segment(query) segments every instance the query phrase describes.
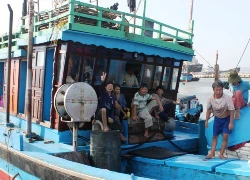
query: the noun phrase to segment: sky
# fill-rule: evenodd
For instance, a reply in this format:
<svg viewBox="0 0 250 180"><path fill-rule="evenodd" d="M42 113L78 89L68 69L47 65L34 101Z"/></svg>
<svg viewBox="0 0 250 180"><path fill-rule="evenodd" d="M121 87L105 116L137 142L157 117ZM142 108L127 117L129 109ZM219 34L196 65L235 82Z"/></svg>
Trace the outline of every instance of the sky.
<svg viewBox="0 0 250 180"><path fill-rule="evenodd" d="M213 66L215 63L217 49L219 53L218 62L221 70L227 70L225 69L235 68L240 59L250 37L250 23L249 21L250 13L249 9L250 5L250 0L194 0L193 21L194 19L194 31L193 48L203 57L200 57L196 52L196 57L203 66L208 66L207 61ZM188 24L191 0L147 0L146 12L146 16L150 18L175 27L184 30L188 30ZM0 34L8 32L9 16L9 12L7 6L8 2L10 4L14 12L13 30L18 30L21 24L22 4L23 0L1 0L0 4L1 20ZM118 11L129 12L129 8L127 6L127 0L99 0L99 5L103 7L109 7L118 1L119 4ZM249 44L239 64L239 67L250 67L250 44ZM51 9L53 0L40 0L40 11ZM139 7L137 14L142 16L143 12L143 0L142 1ZM89 3L89 0L81 0L81 1ZM136 0L138 5L140 0Z"/></svg>

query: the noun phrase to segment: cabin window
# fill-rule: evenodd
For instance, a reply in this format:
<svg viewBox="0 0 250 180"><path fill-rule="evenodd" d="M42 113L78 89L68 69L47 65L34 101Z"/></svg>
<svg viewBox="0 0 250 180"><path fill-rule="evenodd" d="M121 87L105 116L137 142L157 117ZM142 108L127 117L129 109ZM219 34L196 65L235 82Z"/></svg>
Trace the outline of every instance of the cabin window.
<svg viewBox="0 0 250 180"><path fill-rule="evenodd" d="M148 88L151 89L152 85L150 84L152 84L152 80L154 67L153 65L149 65L145 64L143 70L143 76L142 81L143 83L147 83L148 84Z"/></svg>
<svg viewBox="0 0 250 180"><path fill-rule="evenodd" d="M84 54L95 55L96 53L96 47L94 46L85 46L84 49Z"/></svg>
<svg viewBox="0 0 250 180"><path fill-rule="evenodd" d="M107 59L98 58L97 63L96 61L95 74L94 81L94 85L99 85L103 82L101 82L101 77L103 72L106 72L107 66Z"/></svg>
<svg viewBox="0 0 250 180"><path fill-rule="evenodd" d="M124 79L126 63L125 61L111 60L110 66L109 70L108 81L110 81L114 83L117 83L121 85L123 83Z"/></svg>
<svg viewBox="0 0 250 180"><path fill-rule="evenodd" d="M152 63L154 63L154 57L147 57L147 62Z"/></svg>
<svg viewBox="0 0 250 180"><path fill-rule="evenodd" d="M180 68L174 68L173 71L171 83L171 90L175 90L176 88L177 80L179 69Z"/></svg>
<svg viewBox="0 0 250 180"><path fill-rule="evenodd" d="M162 85L164 89L168 89L169 82L170 80L170 76L171 68L169 67L165 67L163 75Z"/></svg>
<svg viewBox="0 0 250 180"><path fill-rule="evenodd" d="M135 59L139 61L144 61L144 55L136 53L133 55L137 58Z"/></svg>
<svg viewBox="0 0 250 180"><path fill-rule="evenodd" d="M76 54L71 54L69 60L68 64L68 68L66 80L66 83L71 83L78 82L79 76L80 66L81 60L81 56Z"/></svg>
<svg viewBox="0 0 250 180"><path fill-rule="evenodd" d="M58 72L57 76L58 82L59 83L61 84L62 83L64 68L65 64L66 54L64 53L60 53L59 55L57 68Z"/></svg>
<svg viewBox="0 0 250 180"><path fill-rule="evenodd" d="M166 60L165 58L165 62L166 66L172 66L173 62L171 58L167 58Z"/></svg>
<svg viewBox="0 0 250 180"><path fill-rule="evenodd" d="M82 72L81 81L84 82L91 84L92 83L93 73L94 65L95 61L95 57L86 57L88 56L84 57L83 66Z"/></svg>
<svg viewBox="0 0 250 180"><path fill-rule="evenodd" d="M174 66L177 67L181 66L180 65L180 62L174 62Z"/></svg>
<svg viewBox="0 0 250 180"><path fill-rule="evenodd" d="M123 59L132 60L134 58L133 53L123 53Z"/></svg>
<svg viewBox="0 0 250 180"><path fill-rule="evenodd" d="M163 59L161 58L156 58L157 65L158 64L163 64Z"/></svg>
<svg viewBox="0 0 250 180"><path fill-rule="evenodd" d="M140 83L141 75L141 64L131 63L130 63L123 61L115 60L111 60L110 66L109 70L108 81L112 81L113 83L117 83L124 87L138 87Z"/></svg>
<svg viewBox="0 0 250 180"><path fill-rule="evenodd" d="M41 51L38 51L37 54L37 59L36 66L44 66L45 58L45 53Z"/></svg>
<svg viewBox="0 0 250 180"><path fill-rule="evenodd" d="M162 66L156 66L155 74L154 74L153 89L154 89L158 86L160 85L161 76L162 72Z"/></svg>

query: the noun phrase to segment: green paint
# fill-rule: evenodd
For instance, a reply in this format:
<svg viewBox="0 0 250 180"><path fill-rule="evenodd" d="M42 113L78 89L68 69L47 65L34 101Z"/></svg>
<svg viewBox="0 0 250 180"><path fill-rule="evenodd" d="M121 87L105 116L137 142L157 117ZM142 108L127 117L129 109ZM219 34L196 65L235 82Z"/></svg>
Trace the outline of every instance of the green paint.
<svg viewBox="0 0 250 180"><path fill-rule="evenodd" d="M58 33L65 30L69 30L85 32L114 37L155 46L159 47L173 50L192 55L195 53L191 48L187 48L179 45L177 41L181 41L192 44L193 34L189 32L185 31L154 20L149 18L136 15L113 10L96 6L82 2L74 0L70 0L68 4L64 3L56 8L62 9L68 6L68 11L52 18L52 11L44 12L39 13L48 13L49 19L42 21L38 21L37 17L35 18L36 20L34 24L34 36L40 36L47 35L53 33L53 37L56 37L56 33ZM25 25L22 25L20 33L13 34L13 46L15 46L16 40L19 38L27 39L27 33L24 31ZM0 37L0 49L8 47L8 36L4 36ZM90 14L85 14L81 12L75 12L75 7L79 7L80 10L89 9L89 8L96 9L96 13ZM91 25L76 23L76 21L82 18L87 18L95 22L97 22ZM141 25L134 25L131 21L131 23L126 20L125 17L129 19L132 17L135 17L142 22ZM116 25L116 29L111 29L102 27L103 22L109 23L113 23ZM151 31L157 36L153 38L149 37L143 35L145 30ZM141 32L134 34L127 32L128 27L131 29L135 27ZM145 21L149 21L154 23L154 29L145 27ZM168 42L161 40L162 36L172 37L173 41ZM116 20L106 17L112 15L115 14L121 18ZM39 29L40 26L46 24L48 25L48 29L40 30ZM52 22L59 22L59 26L52 27ZM61 24L59 20L63 18L67 20L65 23ZM192 31L194 24L192 20ZM163 31L164 29L168 29L168 31Z"/></svg>

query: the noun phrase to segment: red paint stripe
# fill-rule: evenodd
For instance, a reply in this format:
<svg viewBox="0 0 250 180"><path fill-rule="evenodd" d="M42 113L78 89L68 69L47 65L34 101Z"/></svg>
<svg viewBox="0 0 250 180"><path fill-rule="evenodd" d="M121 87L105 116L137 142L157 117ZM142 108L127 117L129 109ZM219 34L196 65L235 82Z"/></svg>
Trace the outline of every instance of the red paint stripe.
<svg viewBox="0 0 250 180"><path fill-rule="evenodd" d="M11 176L4 171L0 169L0 180L11 180Z"/></svg>

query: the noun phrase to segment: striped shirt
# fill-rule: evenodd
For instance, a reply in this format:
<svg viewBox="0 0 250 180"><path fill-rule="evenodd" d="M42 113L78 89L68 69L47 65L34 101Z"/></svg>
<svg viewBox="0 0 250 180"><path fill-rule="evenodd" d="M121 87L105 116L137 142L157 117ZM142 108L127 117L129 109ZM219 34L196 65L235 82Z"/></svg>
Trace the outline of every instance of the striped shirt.
<svg viewBox="0 0 250 180"><path fill-rule="evenodd" d="M133 106L134 105L136 105L136 109L137 113L141 112L145 107L146 109L147 101L152 99L152 95L148 94L144 95L143 96L138 93L140 92L137 92L134 96Z"/></svg>

